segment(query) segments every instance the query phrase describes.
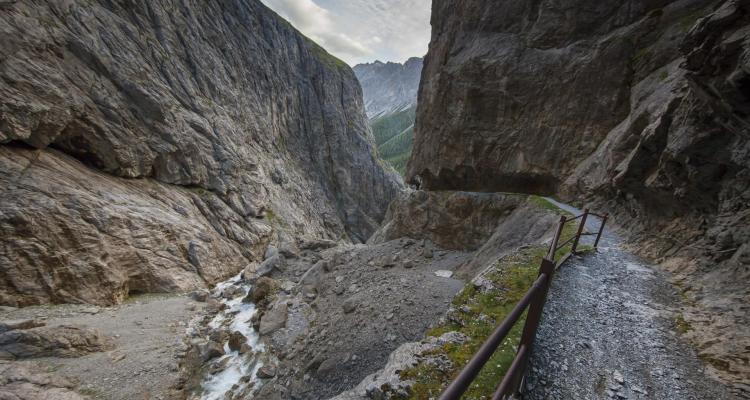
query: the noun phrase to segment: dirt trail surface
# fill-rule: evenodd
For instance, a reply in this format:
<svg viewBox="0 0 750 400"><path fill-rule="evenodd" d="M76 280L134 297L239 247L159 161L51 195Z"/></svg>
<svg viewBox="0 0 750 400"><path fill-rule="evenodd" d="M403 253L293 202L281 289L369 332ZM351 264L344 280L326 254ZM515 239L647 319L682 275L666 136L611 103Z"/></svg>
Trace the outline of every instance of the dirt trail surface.
<svg viewBox="0 0 750 400"><path fill-rule="evenodd" d="M531 362L532 367L526 383L525 399L737 399L723 385L709 377L704 366L691 348L679 336L679 311L674 306L679 303L678 294L661 271L623 250L616 234L606 231L597 253L571 259L557 273L552 285ZM598 226L598 222L592 220L591 227ZM565 207L575 213L580 211Z"/></svg>
<svg viewBox="0 0 750 400"><path fill-rule="evenodd" d="M50 373L77 384L75 390L94 399L120 400L159 399L169 399L174 397L173 387L180 377L178 370L178 355L185 350L182 341L188 322L205 307L184 296L171 296L149 295L139 297L119 306L106 308L78 305L38 306L0 311L0 320L17 320L32 319L43 322L50 327L73 324L89 327L97 330L114 342L114 348L110 351L92 353L81 357L70 358L44 357L10 362L39 373Z"/></svg>

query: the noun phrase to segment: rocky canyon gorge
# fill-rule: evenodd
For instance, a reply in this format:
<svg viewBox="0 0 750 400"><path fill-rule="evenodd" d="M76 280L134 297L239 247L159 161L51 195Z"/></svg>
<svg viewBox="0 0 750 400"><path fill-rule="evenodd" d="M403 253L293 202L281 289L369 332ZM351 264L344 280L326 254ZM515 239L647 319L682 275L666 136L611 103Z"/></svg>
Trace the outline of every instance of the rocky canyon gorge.
<svg viewBox="0 0 750 400"><path fill-rule="evenodd" d="M557 232L557 222L589 208L609 215L600 246L587 239L555 279L520 395L524 399L750 398L750 391L750 3L743 0L628 0L432 1L432 34L427 57L349 66L306 35L259 0L0 0L0 399L360 400L437 398L539 276L539 266ZM489 398L519 349L520 329L512 331L464 398ZM306 16L327 28L336 13L312 11L337 2L309 1ZM599 229L581 222L581 232Z"/></svg>
<svg viewBox="0 0 750 400"><path fill-rule="evenodd" d="M398 177L381 167L373 152L372 139L363 109L361 90L351 70L256 1L186 2L38 2L5 2L0 9L3 29L0 134L3 176L0 222L3 232L0 301L8 306L82 301L104 305L119 303L130 293L185 291L218 283L260 259L268 243L276 240L281 224L289 234L364 242L378 225L389 202L402 186Z"/></svg>
<svg viewBox="0 0 750 400"><path fill-rule="evenodd" d="M474 0L455 2L437 0L433 3L432 40L421 84L413 155L408 165L407 179L429 190L506 191L556 195L564 199L610 211L638 252L662 263L686 298L687 334L719 376L747 388L750 335L748 313L750 266L750 179L750 122L748 118L750 59L750 9L745 1L563 1L493 2Z"/></svg>

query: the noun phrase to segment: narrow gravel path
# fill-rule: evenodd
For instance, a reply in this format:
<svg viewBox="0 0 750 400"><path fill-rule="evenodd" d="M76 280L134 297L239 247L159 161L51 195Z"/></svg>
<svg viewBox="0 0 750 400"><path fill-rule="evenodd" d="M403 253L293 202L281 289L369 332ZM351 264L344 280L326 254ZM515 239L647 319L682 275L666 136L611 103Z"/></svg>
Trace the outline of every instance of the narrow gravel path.
<svg viewBox="0 0 750 400"><path fill-rule="evenodd" d="M531 362L532 367L527 380L523 399L546 399L735 399L724 386L708 377L703 366L693 350L678 335L675 324L678 314L674 308L679 302L678 295L660 271L620 248L620 241L614 233L606 231L597 253L579 257L572 257L558 272L553 282ZM592 221L592 225L598 226L598 221Z"/></svg>

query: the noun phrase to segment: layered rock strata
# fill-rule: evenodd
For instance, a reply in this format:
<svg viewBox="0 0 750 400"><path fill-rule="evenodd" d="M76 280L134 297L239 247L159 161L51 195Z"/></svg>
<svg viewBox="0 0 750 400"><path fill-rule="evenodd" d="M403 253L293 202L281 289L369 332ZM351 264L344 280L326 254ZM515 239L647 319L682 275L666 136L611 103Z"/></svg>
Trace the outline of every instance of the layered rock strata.
<svg viewBox="0 0 750 400"><path fill-rule="evenodd" d="M205 3L172 0L163 2L131 1L4 2L0 7L0 169L2 173L0 219L3 235L0 245L0 304L21 305L54 302L114 303L135 292L190 290L225 279L260 257L261 250L276 237L271 226L300 235L348 241L365 241L377 226L389 202L401 186L399 177L382 167L373 150L373 141L363 108L361 90L351 69L291 27L257 0L225 0Z"/></svg>

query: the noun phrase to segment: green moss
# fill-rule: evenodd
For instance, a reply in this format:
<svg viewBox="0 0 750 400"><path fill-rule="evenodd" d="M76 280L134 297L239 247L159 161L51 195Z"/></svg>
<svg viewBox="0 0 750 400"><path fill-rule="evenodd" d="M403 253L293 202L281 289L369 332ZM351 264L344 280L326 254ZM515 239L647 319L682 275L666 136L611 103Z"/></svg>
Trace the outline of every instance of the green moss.
<svg viewBox="0 0 750 400"><path fill-rule="evenodd" d="M441 358L446 358L451 361L450 368L445 370L430 362L422 362L410 369L401 372L401 379L414 381L408 399L428 400L436 398L457 375L496 328L508 315L537 278L540 265L548 250L547 245L535 245L515 252L504 257L495 263L484 278L492 282L492 289L488 290L478 288L472 283L467 284L454 298L452 302L453 309L450 320L429 330L426 335L437 337L449 332L458 332L467 336L468 340L462 344L447 344L428 355ZM498 348L484 367L463 398L468 399L489 399L507 371L515 356L525 320L525 313L514 326L505 340ZM531 202L541 208L561 214L571 215L542 197L529 196ZM578 225L574 223L565 224L561 237L561 243L576 234ZM557 260L571 250L572 244L568 244L556 253ZM593 246L581 245L578 251L585 252L593 250Z"/></svg>
<svg viewBox="0 0 750 400"><path fill-rule="evenodd" d="M685 320L683 315L679 314L675 319L674 324L675 322L675 327L678 332L682 334L684 334L692 330L693 330L692 326Z"/></svg>
<svg viewBox="0 0 750 400"><path fill-rule="evenodd" d="M534 246L504 257L493 266L492 272L486 274L485 278L493 282L493 290L481 291L470 282L452 301L457 314L453 317L462 323L451 322L435 327L428 331L428 336L440 336L447 332L456 331L465 335L470 339L462 344L446 344L432 355L448 357L453 367L448 371L443 371L429 363L420 363L416 367L402 372L402 378L415 381L409 399L425 399L436 398L445 387L466 364L497 326L512 310L538 276L538 269L546 250L546 246ZM525 319L525 314L515 325L504 342L497 349L465 395L465 399L489 398L514 359Z"/></svg>
<svg viewBox="0 0 750 400"><path fill-rule="evenodd" d="M560 208L546 199L540 196L532 195L529 198L530 202L536 206L542 209L551 211L559 215L571 216L573 215L569 212Z"/></svg>
<svg viewBox="0 0 750 400"><path fill-rule="evenodd" d="M411 155L414 137L414 125L416 114L416 107L412 107L406 110L384 116L371 121L371 125L380 157L384 160L403 176L405 173L406 165Z"/></svg>

